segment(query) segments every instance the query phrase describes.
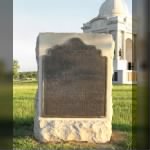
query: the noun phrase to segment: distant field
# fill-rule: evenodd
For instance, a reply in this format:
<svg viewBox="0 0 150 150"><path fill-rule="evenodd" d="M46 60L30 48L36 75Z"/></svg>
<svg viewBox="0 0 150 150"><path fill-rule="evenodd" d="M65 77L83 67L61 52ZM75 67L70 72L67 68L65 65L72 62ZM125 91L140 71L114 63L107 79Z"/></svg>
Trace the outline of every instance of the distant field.
<svg viewBox="0 0 150 150"><path fill-rule="evenodd" d="M113 133L111 142L110 142L106 144L99 144L75 143L62 143L54 144L54 143L44 144L37 142L34 138L33 133L33 129L34 107L34 103L37 86L37 82L35 81L27 81L23 82L14 82L13 91L13 102L14 130L14 140L13 144L14 148L19 149L32 149L38 150L36 149L46 150L50 149L51 150L96 150L108 148L119 149L117 150L125 149L129 149L131 148L132 140L132 103L133 101L135 105L136 93L135 95L136 90L135 86L127 85L113 85L113 108L114 112L113 117Z"/></svg>

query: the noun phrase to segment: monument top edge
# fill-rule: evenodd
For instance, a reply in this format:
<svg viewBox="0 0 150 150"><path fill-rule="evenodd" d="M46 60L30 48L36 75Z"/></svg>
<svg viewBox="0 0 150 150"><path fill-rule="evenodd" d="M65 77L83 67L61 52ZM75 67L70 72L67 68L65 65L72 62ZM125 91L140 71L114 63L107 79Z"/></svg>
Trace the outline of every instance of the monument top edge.
<svg viewBox="0 0 150 150"><path fill-rule="evenodd" d="M112 35L108 33L85 33L71 32L59 32L61 33L57 32L40 32L38 35L38 37L49 36L56 36L54 35L59 36L80 36L78 37L82 36L80 37L85 36L91 36L104 37L108 37L112 38Z"/></svg>
<svg viewBox="0 0 150 150"><path fill-rule="evenodd" d="M36 51L37 57L47 54L47 50L54 47L56 45L61 45L68 41L69 40L73 38L79 38L84 44L88 45L92 45L96 47L96 49L101 50L106 52L102 52L104 57L105 53L106 53L107 56L108 51L112 51L110 52L113 53L114 46L114 42L113 38L111 34L97 33L63 33L47 32L39 33L38 38L37 36L37 40ZM112 53L111 55L113 55Z"/></svg>

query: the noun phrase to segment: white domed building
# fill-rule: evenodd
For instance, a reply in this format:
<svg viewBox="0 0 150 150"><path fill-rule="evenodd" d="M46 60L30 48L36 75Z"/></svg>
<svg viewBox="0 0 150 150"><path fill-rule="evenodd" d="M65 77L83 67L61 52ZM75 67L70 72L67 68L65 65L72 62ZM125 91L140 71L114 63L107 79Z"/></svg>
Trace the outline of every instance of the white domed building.
<svg viewBox="0 0 150 150"><path fill-rule="evenodd" d="M136 34L132 29L132 18L129 12L128 8L126 4L123 0L105 0L105 2L101 5L98 16L94 18L88 22L84 24L82 28L85 33L91 32L96 33L108 33L112 34L113 37L115 42L114 57L113 65L114 69L113 82L116 83L127 84L136 83L137 79L136 78L136 71L134 71L136 68L136 55L135 44Z"/></svg>

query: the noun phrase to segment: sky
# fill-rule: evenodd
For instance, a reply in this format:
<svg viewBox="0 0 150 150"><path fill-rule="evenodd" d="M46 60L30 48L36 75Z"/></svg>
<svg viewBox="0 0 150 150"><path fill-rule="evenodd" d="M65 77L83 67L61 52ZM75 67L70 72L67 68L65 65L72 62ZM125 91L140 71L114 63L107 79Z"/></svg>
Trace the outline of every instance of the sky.
<svg viewBox="0 0 150 150"><path fill-rule="evenodd" d="M18 71L36 71L37 69L35 53L36 41L37 37L40 32L82 32L81 28L83 24L87 22L98 15L99 9L104 0L14 0L13 9L13 59L19 60L18 61L20 66L20 70ZM128 5L129 7L130 12L131 10L132 0L124 0Z"/></svg>

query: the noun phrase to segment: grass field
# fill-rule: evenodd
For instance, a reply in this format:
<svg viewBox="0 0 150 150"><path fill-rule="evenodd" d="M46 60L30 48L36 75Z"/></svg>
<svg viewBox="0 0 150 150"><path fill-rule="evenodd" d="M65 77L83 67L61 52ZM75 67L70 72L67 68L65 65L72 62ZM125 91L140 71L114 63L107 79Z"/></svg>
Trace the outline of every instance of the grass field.
<svg viewBox="0 0 150 150"><path fill-rule="evenodd" d="M32 149L38 150L36 149L47 150L49 149L52 150L96 150L108 148L117 149L119 150L124 149L129 149L131 148L132 140L132 103L135 104L136 94L135 95L136 89L133 85L133 87L130 85L113 85L113 112L114 110L113 119L113 132L112 139L109 143L105 144L101 144L75 143L61 143L53 144L55 143L44 144L37 142L34 138L33 133L33 129L34 107L34 103L37 86L37 82L35 81L29 82L25 81L27 82L14 82L13 95L13 106L14 112L13 110L14 124L14 136L13 145L14 149Z"/></svg>

